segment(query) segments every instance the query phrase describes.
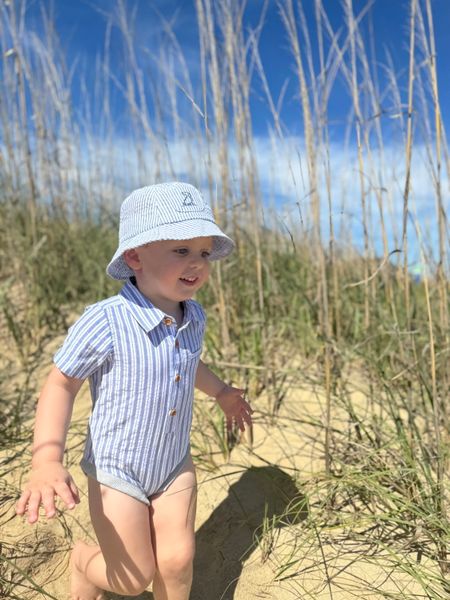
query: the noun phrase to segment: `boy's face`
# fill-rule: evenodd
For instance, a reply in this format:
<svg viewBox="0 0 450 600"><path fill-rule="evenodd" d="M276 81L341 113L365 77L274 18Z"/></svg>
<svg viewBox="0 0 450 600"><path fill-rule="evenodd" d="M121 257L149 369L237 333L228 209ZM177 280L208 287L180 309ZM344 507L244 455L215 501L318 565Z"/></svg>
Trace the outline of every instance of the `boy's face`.
<svg viewBox="0 0 450 600"><path fill-rule="evenodd" d="M163 307L172 302L177 303L190 298L207 280L210 270L209 256L211 252L213 241L211 237L200 237L187 240L166 240L153 242L126 252L124 256L129 267L134 271L140 291L146 295L157 307L160 303Z"/></svg>

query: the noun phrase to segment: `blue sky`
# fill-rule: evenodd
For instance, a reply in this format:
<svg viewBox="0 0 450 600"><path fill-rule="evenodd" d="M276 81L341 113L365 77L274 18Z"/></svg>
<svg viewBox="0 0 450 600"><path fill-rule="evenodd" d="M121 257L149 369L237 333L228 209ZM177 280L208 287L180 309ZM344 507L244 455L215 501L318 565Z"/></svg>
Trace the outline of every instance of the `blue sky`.
<svg viewBox="0 0 450 600"><path fill-rule="evenodd" d="M284 88L281 115L284 140L273 150L273 121L257 74L253 75L250 107L262 192L265 199L275 201L287 223L293 214L298 215L299 207L308 210L309 185L305 178L305 150L298 87L289 43L276 0L269 0L259 43L259 51L272 96L276 102ZM88 89L94 89L97 77L94 67L96 57L102 54L108 15L114 14L115 0L30 0L29 5L29 24L37 23L41 8L52 11L55 27L61 40L62 52L69 66L74 65L72 101L77 112L79 74L83 74ZM147 52L155 52L167 42L161 23L162 18L169 22L181 48L194 88L200 90L199 46L195 0L123 0L128 17L133 23L133 39L137 55L150 83L156 72ZM363 14L360 30L381 90L386 89L388 64L395 74L404 113L406 109L409 30L409 0L353 0L354 15ZM351 100L343 77L339 74L331 92L327 112L332 171L332 211L338 225L341 217L349 223L353 242L361 247L362 235L356 150L354 143L344 144L351 107ZM389 201L392 205L388 226L391 250L398 241L404 177L404 141L397 108L393 104L392 95L386 95L381 102L381 122L385 138L383 176L376 185L389 189ZM434 246L436 241L433 184L421 138L422 120L415 119L415 150L413 158L414 196L411 205ZM435 31L440 103L444 112L450 101L450 34L450 0L431 0ZM126 133L129 125L117 85L111 82L117 148L126 146ZM323 0L324 9L339 43L343 45L347 29L341 0ZM168 143L177 177L190 177L187 151L180 140L171 139ZM113 26L111 36L111 70L114 77L123 82L123 44L117 29ZM318 73L318 61L314 0L301 0L313 49L314 69ZM264 0L247 0L243 26L247 31L257 25ZM179 106L187 122L192 106L184 95L180 93ZM381 240L375 215L372 228L378 249L381 253ZM325 209L327 193L323 174L318 182ZM239 169L239 158L236 148L230 147L231 164ZM117 159L117 171L121 168L126 150L121 149ZM444 176L444 200L449 208L448 182ZM417 63L426 58L418 43ZM367 118L371 118L373 109L363 106ZM376 215L376 202L372 197L370 210ZM366 179L378 177L377 173L365 173ZM443 113L444 125L448 132L447 114ZM350 140L354 139L354 126L350 131ZM201 93L194 99L201 105ZM423 11L426 0L419 0ZM429 86L425 85L425 93L429 96ZM200 156L205 149L197 147Z"/></svg>
<svg viewBox="0 0 450 600"><path fill-rule="evenodd" d="M106 22L105 13L110 13L115 0L58 0L52 4L46 0L36 0L30 4L30 19L42 8L53 6L56 28L62 40L69 62L75 58L89 70L96 55L102 52ZM409 0L352 0L355 16L365 11L361 29L368 42L372 30L380 83L383 87L383 71L387 61L387 52L391 56L399 82L405 89L407 84L409 9ZM130 15L136 10L134 29L136 48L157 44L161 37L160 14L170 22L187 59L194 79L198 68L198 42L195 0L124 0ZM260 54L271 90L276 100L283 87L287 85L282 114L286 126L291 133L297 133L299 129L298 103L296 98L297 88L287 36L280 18L276 0L269 0L265 22L260 39ZM445 107L450 101L450 86L448 65L450 53L450 0L431 0L434 20L441 105ZM264 134L271 119L255 76L253 88L252 116L255 134ZM337 136L341 130L338 126L344 122L347 116L348 104L343 99L342 81L338 80L329 107L329 118L336 126ZM324 0L323 4L334 31L341 32L341 39L345 32L344 12L340 0ZM254 27L258 21L264 2L260 0L248 0L244 21L247 27ZM301 0L314 45L315 29L314 0ZM112 55L118 57L119 48L115 47L113 34Z"/></svg>

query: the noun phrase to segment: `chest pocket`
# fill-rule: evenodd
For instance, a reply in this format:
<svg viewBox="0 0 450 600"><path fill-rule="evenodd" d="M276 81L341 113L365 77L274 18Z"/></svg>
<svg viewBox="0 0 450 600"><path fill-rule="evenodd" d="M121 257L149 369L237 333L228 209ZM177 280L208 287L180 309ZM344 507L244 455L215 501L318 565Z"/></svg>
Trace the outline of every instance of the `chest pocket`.
<svg viewBox="0 0 450 600"><path fill-rule="evenodd" d="M191 360L199 358L202 352L202 347L200 347L200 348L194 351L193 351L189 349L185 349L186 358L188 361Z"/></svg>
<svg viewBox="0 0 450 600"><path fill-rule="evenodd" d="M191 363L191 361L198 361L202 352L202 348L204 329L204 324L197 322L191 322L186 329L181 330L178 337L180 346L179 346L181 358L184 361Z"/></svg>
<svg viewBox="0 0 450 600"><path fill-rule="evenodd" d="M199 361L202 350L201 347L193 352L191 349L180 347L180 359L181 365L187 367L188 369L195 368Z"/></svg>
<svg viewBox="0 0 450 600"><path fill-rule="evenodd" d="M195 385L195 379L200 357L202 350L201 346L193 351L191 348L183 348L181 345L179 354L180 366L180 373L184 373L184 378L186 385L187 383L188 388Z"/></svg>

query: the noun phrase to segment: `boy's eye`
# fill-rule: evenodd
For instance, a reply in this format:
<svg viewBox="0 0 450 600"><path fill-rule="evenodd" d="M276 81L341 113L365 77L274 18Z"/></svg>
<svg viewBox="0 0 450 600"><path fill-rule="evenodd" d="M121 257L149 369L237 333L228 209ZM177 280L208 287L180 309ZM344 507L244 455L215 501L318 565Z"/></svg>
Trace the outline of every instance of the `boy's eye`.
<svg viewBox="0 0 450 600"><path fill-rule="evenodd" d="M187 248L178 248L174 249L175 254L176 253L183 256L189 254L189 249ZM202 250L201 253L202 257L206 258L210 256L211 252L210 250Z"/></svg>

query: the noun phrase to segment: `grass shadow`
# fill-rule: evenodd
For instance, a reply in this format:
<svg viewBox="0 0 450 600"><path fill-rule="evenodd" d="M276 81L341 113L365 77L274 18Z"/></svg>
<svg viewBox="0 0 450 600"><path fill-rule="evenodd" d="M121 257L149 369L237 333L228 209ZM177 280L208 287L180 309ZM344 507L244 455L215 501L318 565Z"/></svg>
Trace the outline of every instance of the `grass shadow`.
<svg viewBox="0 0 450 600"><path fill-rule="evenodd" d="M290 523L296 523L306 518L307 514L305 497L298 489L292 477L277 467L266 466L264 467L252 467L245 471L238 481L231 485L227 496L214 510L209 518L199 529L196 536L196 556L194 562L194 578L190 600L232 600L245 560L256 546L256 534L261 528L266 519L275 519L275 527L282 527Z"/></svg>

